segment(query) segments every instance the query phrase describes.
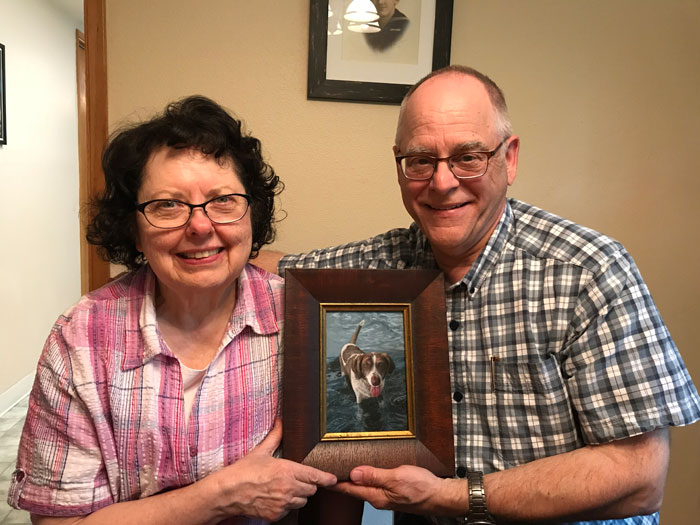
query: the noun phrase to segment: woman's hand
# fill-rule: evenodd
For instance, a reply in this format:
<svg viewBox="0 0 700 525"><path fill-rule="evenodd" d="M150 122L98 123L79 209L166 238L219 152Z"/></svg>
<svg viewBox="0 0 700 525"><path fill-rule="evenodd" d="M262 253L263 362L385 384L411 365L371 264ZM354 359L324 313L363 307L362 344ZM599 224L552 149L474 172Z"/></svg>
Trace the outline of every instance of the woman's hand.
<svg viewBox="0 0 700 525"><path fill-rule="evenodd" d="M278 521L291 510L303 507L307 503L307 498L315 494L317 487L328 487L336 484L338 479L333 475L292 461L271 457L282 439L282 423L278 419L273 428L263 441L245 457L209 477L218 483L221 495L219 508L223 516L242 515L261 518L268 521Z"/></svg>
<svg viewBox="0 0 700 525"><path fill-rule="evenodd" d="M33 523L44 525L87 525L124 524L172 525L176 524L199 525L209 525L216 524L235 516L257 517L269 521L279 520L292 510L306 505L307 498L315 493L318 487L334 486L338 481L334 475L295 462L271 457L281 442L283 424L278 420L269 434L258 446L245 457L193 484L139 500L116 503L99 510L90 515L64 518L32 515Z"/></svg>

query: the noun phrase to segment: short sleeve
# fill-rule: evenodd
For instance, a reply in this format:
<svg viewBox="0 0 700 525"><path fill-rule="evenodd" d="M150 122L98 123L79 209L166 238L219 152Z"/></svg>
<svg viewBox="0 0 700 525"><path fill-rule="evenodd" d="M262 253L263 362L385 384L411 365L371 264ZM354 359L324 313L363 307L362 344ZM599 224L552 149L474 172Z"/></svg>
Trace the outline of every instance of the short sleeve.
<svg viewBox="0 0 700 525"><path fill-rule="evenodd" d="M590 444L601 443L636 435L662 427L688 424L700 418L700 399L680 355L632 258L623 250L606 264L586 286L580 295L565 345L566 361L563 368L585 441Z"/></svg>
<svg viewBox="0 0 700 525"><path fill-rule="evenodd" d="M286 255L279 261L279 268L280 272L289 268L306 268L310 269L329 268L363 268L363 249L360 243L352 244L315 250L307 253Z"/></svg>
<svg viewBox="0 0 700 525"><path fill-rule="evenodd" d="M62 336L62 326L60 321L54 327L46 343L39 361L34 384L30 396L28 412L20 443L16 470L13 475L7 501L14 507L23 509L36 514L54 516L73 516L89 514L114 502L107 480L105 469L93 422L85 405L76 392L72 377L70 349Z"/></svg>
<svg viewBox="0 0 700 525"><path fill-rule="evenodd" d="M418 234L418 228L415 224L408 228L398 228L364 240L328 248L320 249L306 253L284 256L280 261L278 266L280 273L289 268L306 268L313 269L336 268L363 269L402 269L416 267L427 264L420 259L426 256L426 248L421 244L426 242L424 238ZM431 261L424 267L434 267L434 262L431 256Z"/></svg>

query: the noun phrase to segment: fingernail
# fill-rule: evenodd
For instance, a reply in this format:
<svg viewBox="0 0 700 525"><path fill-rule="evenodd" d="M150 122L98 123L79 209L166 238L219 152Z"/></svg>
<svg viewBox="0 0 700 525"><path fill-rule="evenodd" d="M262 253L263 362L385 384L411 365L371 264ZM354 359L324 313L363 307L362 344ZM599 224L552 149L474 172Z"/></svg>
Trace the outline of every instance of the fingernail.
<svg viewBox="0 0 700 525"><path fill-rule="evenodd" d="M360 470L352 470L350 474L350 478L353 482L357 483L361 483L363 479L363 472Z"/></svg>

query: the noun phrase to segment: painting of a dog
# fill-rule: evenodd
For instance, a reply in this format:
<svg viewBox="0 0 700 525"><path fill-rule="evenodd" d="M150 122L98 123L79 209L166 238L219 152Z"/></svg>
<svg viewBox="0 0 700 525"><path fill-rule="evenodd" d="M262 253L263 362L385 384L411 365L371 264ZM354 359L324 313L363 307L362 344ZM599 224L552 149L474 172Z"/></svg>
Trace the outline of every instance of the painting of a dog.
<svg viewBox="0 0 700 525"><path fill-rule="evenodd" d="M379 397L383 392L386 376L395 370L395 364L391 357L385 352L365 352L355 343L365 320L361 320L349 342L343 346L339 358L342 375L347 378L354 392L358 404L367 399Z"/></svg>

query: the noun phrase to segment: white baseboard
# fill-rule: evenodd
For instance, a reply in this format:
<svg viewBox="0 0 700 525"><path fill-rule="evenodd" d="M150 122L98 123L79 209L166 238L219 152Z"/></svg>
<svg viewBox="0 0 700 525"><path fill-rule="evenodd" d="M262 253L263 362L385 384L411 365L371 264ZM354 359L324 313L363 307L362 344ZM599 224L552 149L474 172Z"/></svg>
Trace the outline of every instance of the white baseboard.
<svg viewBox="0 0 700 525"><path fill-rule="evenodd" d="M4 392L0 394L0 418L2 416L30 393L34 381L35 373L30 373L14 385Z"/></svg>

